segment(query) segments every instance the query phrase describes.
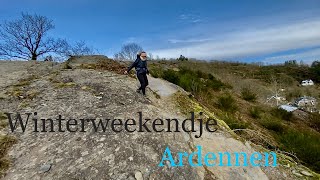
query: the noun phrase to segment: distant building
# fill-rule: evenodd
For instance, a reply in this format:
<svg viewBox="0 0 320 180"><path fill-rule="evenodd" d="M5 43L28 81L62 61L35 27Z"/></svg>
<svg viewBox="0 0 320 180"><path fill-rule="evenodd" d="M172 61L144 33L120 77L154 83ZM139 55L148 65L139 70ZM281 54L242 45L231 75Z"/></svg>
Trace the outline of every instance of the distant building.
<svg viewBox="0 0 320 180"><path fill-rule="evenodd" d="M308 80L303 80L301 83L302 86L307 86L314 85L314 82L310 79Z"/></svg>
<svg viewBox="0 0 320 180"><path fill-rule="evenodd" d="M316 106L317 108L317 102L316 98L305 96L306 97L301 97L296 99L294 103L294 105L301 109L311 112L315 112L317 111Z"/></svg>

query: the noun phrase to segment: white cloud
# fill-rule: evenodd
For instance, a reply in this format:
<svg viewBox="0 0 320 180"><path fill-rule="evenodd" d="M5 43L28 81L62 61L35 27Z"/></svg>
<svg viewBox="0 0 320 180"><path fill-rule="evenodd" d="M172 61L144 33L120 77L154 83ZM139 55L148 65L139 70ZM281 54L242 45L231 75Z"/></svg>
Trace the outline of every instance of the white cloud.
<svg viewBox="0 0 320 180"><path fill-rule="evenodd" d="M307 64L311 64L312 62L316 60L320 60L320 48L315 48L317 49L308 50L304 52L288 54L286 55L282 55L269 57L264 59L262 62L272 63L276 63L283 62L289 60L297 60L299 64L300 59L301 60L303 60L303 62Z"/></svg>
<svg viewBox="0 0 320 180"><path fill-rule="evenodd" d="M203 39L200 38L196 39L184 39L186 40L178 39L170 39L167 41L174 44L179 43L191 43L204 42L214 40L211 38L205 38Z"/></svg>
<svg viewBox="0 0 320 180"><path fill-rule="evenodd" d="M137 43L141 41L142 40L140 40L136 37L129 37L122 43L124 44L133 43Z"/></svg>
<svg viewBox="0 0 320 180"><path fill-rule="evenodd" d="M242 58L252 56L278 52L294 49L305 48L320 45L320 19L312 19L304 22L298 22L287 24L275 25L268 27L263 27L248 29L250 26L244 30L243 28L232 32L213 34L208 33L207 37L199 39L194 38L188 39L169 39L169 42L178 44L181 43L181 45L175 48L157 49L152 51L153 54L168 58L173 57L177 57L182 54L188 57L192 57L206 59L223 59ZM182 44L184 43L189 43L189 45Z"/></svg>
<svg viewBox="0 0 320 180"><path fill-rule="evenodd" d="M200 18L201 17L195 14L182 14L177 18L185 22L198 23L204 21Z"/></svg>

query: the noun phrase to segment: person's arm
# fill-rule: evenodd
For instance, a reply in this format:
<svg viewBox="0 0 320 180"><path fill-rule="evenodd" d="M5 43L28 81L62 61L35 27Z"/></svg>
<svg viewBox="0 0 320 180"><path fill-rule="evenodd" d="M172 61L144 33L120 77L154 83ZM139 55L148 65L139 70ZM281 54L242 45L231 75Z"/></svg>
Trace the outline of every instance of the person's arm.
<svg viewBox="0 0 320 180"><path fill-rule="evenodd" d="M146 64L146 72L149 76L149 74L150 73L147 65L147 61Z"/></svg>
<svg viewBox="0 0 320 180"><path fill-rule="evenodd" d="M136 59L134 63L130 64L132 65L128 67L127 72L129 73L130 70L137 65L138 61L138 59Z"/></svg>

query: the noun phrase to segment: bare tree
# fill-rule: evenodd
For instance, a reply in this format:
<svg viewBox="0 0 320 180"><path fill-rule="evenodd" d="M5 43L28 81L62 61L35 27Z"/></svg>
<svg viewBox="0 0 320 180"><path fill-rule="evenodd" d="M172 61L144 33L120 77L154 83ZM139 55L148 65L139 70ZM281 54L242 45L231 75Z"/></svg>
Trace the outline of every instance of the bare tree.
<svg viewBox="0 0 320 180"><path fill-rule="evenodd" d="M115 59L122 60L135 60L137 55L137 53L141 52L142 51L143 51L142 47L135 43L130 43L125 45L124 45L119 53L117 53L114 55Z"/></svg>
<svg viewBox="0 0 320 180"><path fill-rule="evenodd" d="M282 95L281 97L281 93L283 90L282 85L280 84L282 84L275 76L271 76L269 80L272 86L271 90L272 92L272 96L268 97L266 102L272 104L270 105L274 105L274 101L275 103L275 105L278 106L286 100Z"/></svg>
<svg viewBox="0 0 320 180"><path fill-rule="evenodd" d="M148 53L148 59L150 60L154 60L154 55L152 53Z"/></svg>
<svg viewBox="0 0 320 180"><path fill-rule="evenodd" d="M0 57L28 59L37 60L38 56L48 53L53 53L60 52L62 47L64 47L67 41L60 39L55 39L51 37L47 37L48 30L54 29L53 21L44 16L41 16L36 14L32 15L22 13L22 17L19 19L11 21L6 21L0 25Z"/></svg>
<svg viewBox="0 0 320 180"><path fill-rule="evenodd" d="M84 41L79 41L74 44L75 45L71 45L68 43L67 42L63 48L62 54L65 56L74 56L89 55L93 55L94 53L94 52L93 48L89 47Z"/></svg>

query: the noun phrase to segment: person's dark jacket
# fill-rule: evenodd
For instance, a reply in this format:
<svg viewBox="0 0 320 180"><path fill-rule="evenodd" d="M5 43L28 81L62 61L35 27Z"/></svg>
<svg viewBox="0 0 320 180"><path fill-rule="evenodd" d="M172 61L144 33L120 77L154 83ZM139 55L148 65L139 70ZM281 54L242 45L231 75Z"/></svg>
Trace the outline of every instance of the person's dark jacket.
<svg viewBox="0 0 320 180"><path fill-rule="evenodd" d="M128 66L127 72L129 72L134 66L137 73L138 74L142 73L146 73L149 74L149 71L147 67L147 60L143 61L141 60L139 55L137 55L137 58L134 63L133 62L129 68Z"/></svg>

